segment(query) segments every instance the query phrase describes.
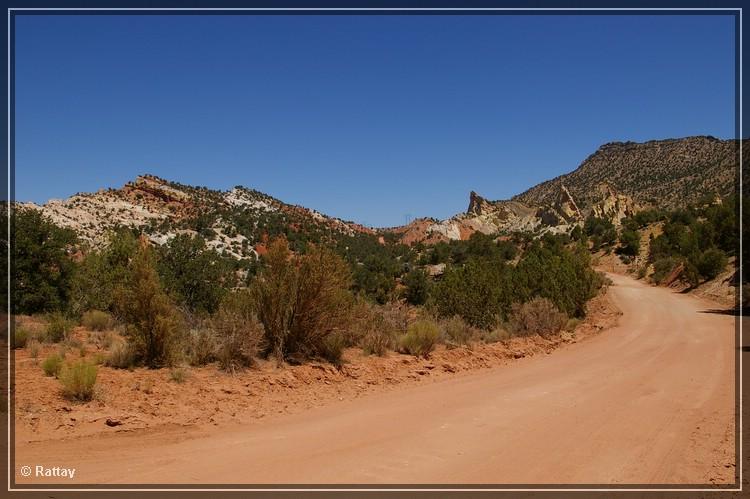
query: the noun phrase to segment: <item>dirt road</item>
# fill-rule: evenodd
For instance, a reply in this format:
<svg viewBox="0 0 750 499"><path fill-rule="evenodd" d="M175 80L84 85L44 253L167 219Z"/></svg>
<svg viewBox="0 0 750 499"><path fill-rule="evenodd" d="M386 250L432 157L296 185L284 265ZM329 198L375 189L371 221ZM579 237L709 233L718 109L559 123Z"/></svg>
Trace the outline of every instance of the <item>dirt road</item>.
<svg viewBox="0 0 750 499"><path fill-rule="evenodd" d="M557 484L734 483L734 317L710 312L711 304L664 289L653 288L624 277L613 275L612 297L623 312L619 327L547 355L524 359L511 366L341 402L294 415L274 417L245 426L204 429L199 435L174 432L139 433L23 445L17 449L17 483L298 483L414 483ZM23 478L18 471L25 464L77 468L74 478Z"/></svg>

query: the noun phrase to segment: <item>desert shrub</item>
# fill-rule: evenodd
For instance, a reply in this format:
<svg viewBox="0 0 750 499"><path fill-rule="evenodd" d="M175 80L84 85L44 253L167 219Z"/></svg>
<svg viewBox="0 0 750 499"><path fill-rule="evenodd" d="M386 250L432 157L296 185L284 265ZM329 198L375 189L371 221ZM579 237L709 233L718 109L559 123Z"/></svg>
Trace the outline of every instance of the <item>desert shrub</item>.
<svg viewBox="0 0 750 499"><path fill-rule="evenodd" d="M188 363L193 366L202 366L217 360L218 341L216 332L209 327L199 327L189 330L186 336L185 347L185 356Z"/></svg>
<svg viewBox="0 0 750 499"><path fill-rule="evenodd" d="M42 368L46 376L58 376L63 365L64 357L57 354L52 354L43 360L42 364Z"/></svg>
<svg viewBox="0 0 750 499"><path fill-rule="evenodd" d="M615 228L611 221L603 218L599 218L592 215L588 217L585 221L583 229L584 233L591 239L593 247L591 248L595 251L604 246L609 246L615 242L617 238L617 233Z"/></svg>
<svg viewBox="0 0 750 499"><path fill-rule="evenodd" d="M217 312L212 319L211 323L215 331L218 344L216 350L220 366L223 370L233 370L251 365L265 345L265 340L263 328L255 315L253 297L249 292L242 290L227 294L222 301Z"/></svg>
<svg viewBox="0 0 750 499"><path fill-rule="evenodd" d="M448 346L469 345L477 336L476 330L469 325L458 316L455 316L444 321L442 325L446 342Z"/></svg>
<svg viewBox="0 0 750 499"><path fill-rule="evenodd" d="M31 357L35 360L37 359L40 352L41 345L40 344L36 339L32 339L28 341L27 346Z"/></svg>
<svg viewBox="0 0 750 499"><path fill-rule="evenodd" d="M329 250L316 246L309 249L307 253L298 258L292 257L286 239L280 238L272 242L264 259L265 265L256 279L252 288L255 307L260 321L263 325L268 348L279 364L285 359L295 359L322 356L326 349L324 341L327 336L344 330L348 326L353 300L349 290L351 279L348 266L341 258Z"/></svg>
<svg viewBox="0 0 750 499"><path fill-rule="evenodd" d="M63 387L63 393L69 398L82 401L87 401L93 398L97 375L97 366L84 361L79 361L74 363L64 365L60 373L59 379Z"/></svg>
<svg viewBox="0 0 750 499"><path fill-rule="evenodd" d="M640 249L640 234L634 230L623 229L620 235L620 241L621 245L617 252L627 256L638 256Z"/></svg>
<svg viewBox="0 0 750 499"><path fill-rule="evenodd" d="M653 262L654 271L651 277L654 283L659 284L679 265L679 261L675 258L671 257L662 257Z"/></svg>
<svg viewBox="0 0 750 499"><path fill-rule="evenodd" d="M415 305L421 305L425 303L429 297L430 285L431 283L425 271L418 269L413 269L403 277L403 283L406 287L405 297L408 303Z"/></svg>
<svg viewBox="0 0 750 499"><path fill-rule="evenodd" d="M111 315L106 312L95 310L91 310L83 313L81 320L81 324L88 329L94 331L103 331L112 327L113 323Z"/></svg>
<svg viewBox="0 0 750 499"><path fill-rule="evenodd" d="M422 320L414 323L409 326L406 334L401 337L399 341L399 347L402 352L417 356L427 357L435 347L439 339L440 333L438 325L432 321L426 320Z"/></svg>
<svg viewBox="0 0 750 499"><path fill-rule="evenodd" d="M329 362L337 366L341 366L343 363L343 352L345 347L347 346L345 336L339 332L335 332L325 336L322 341L322 347L320 352L321 356Z"/></svg>
<svg viewBox="0 0 750 499"><path fill-rule="evenodd" d="M177 367L170 370L170 380L180 384L185 382L189 374L185 368L181 367Z"/></svg>
<svg viewBox="0 0 750 499"><path fill-rule="evenodd" d="M163 290L157 273L153 254L149 244L143 241L129 265L130 275L126 284L116 291L116 306L122 318L133 327L129 328L130 339L138 360L153 368L172 364L177 360L178 348L178 337L181 327L180 316L169 298Z"/></svg>
<svg viewBox="0 0 750 499"><path fill-rule="evenodd" d="M402 335L407 332L408 326L411 321L410 318L409 307L404 303L395 301L391 301L379 307L378 312L389 328L398 335Z"/></svg>
<svg viewBox="0 0 750 499"><path fill-rule="evenodd" d="M46 341L54 343L60 342L68 338L75 324L74 322L60 313L54 313L49 315L47 324L44 335Z"/></svg>
<svg viewBox="0 0 750 499"><path fill-rule="evenodd" d="M395 330L381 314L374 314L371 321L367 324L367 328L364 333L360 341L364 354L383 356L387 351L395 348L396 342Z"/></svg>
<svg viewBox="0 0 750 499"><path fill-rule="evenodd" d="M495 343L500 341L504 341L509 339L513 336L507 329L500 327L496 327L493 329L488 331L486 330L480 330L480 339L485 343Z"/></svg>
<svg viewBox="0 0 750 499"><path fill-rule="evenodd" d="M112 346L117 340L118 336L114 332L110 331L94 331L90 333L89 332L88 341L93 344L98 348L102 349L109 350Z"/></svg>
<svg viewBox="0 0 750 499"><path fill-rule="evenodd" d="M577 318L569 318L566 322L564 329L569 332L573 332L578 326L581 322L581 320Z"/></svg>
<svg viewBox="0 0 750 499"><path fill-rule="evenodd" d="M519 335L539 334L545 336L559 332L567 322L567 318L564 313L561 313L557 308L549 299L537 297L523 304L514 304L510 316L510 328L513 333Z"/></svg>
<svg viewBox="0 0 750 499"><path fill-rule="evenodd" d="M697 262L696 266L699 273L706 280L712 279L716 277L725 270L728 260L726 254L721 250L714 248L710 248L701 254Z"/></svg>
<svg viewBox="0 0 750 499"><path fill-rule="evenodd" d="M113 368L126 369L133 367L136 362L136 353L130 343L126 340L121 340L114 342L108 356L104 362L105 365Z"/></svg>
<svg viewBox="0 0 750 499"><path fill-rule="evenodd" d="M12 339L12 347L16 349L23 348L26 346L30 336L29 332L24 328L20 327L16 327L13 334Z"/></svg>

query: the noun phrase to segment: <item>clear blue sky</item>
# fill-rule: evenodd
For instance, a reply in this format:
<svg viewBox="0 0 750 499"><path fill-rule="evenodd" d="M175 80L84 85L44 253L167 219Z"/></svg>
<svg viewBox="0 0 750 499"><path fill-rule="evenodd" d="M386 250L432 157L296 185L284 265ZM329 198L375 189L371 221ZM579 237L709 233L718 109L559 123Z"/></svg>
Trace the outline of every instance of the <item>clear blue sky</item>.
<svg viewBox="0 0 750 499"><path fill-rule="evenodd" d="M466 209L470 189L492 199L507 198L539 182L572 170L603 142L635 141L706 134L728 139L734 135L734 20L728 16L186 16L16 16L16 199L40 202L109 186L117 187L145 172L186 183L227 190L238 183L332 215L377 226L402 224L405 215L447 217Z"/></svg>

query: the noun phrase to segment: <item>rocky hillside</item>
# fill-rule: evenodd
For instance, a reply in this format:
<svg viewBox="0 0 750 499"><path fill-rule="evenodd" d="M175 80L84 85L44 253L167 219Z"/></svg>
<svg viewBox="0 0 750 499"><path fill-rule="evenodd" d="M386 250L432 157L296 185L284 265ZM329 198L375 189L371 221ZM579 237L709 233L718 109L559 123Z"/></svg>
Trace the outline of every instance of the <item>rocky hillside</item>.
<svg viewBox="0 0 750 499"><path fill-rule="evenodd" d="M735 179L738 169L738 153L737 142L732 140L722 140L707 136L698 136L679 139L656 140L643 143L627 142L614 142L603 145L583 162L576 170L540 184L514 197L513 200L532 205L542 205L554 202L561 185L565 186L580 206L587 207L598 201L600 184L606 183L620 194L632 198L636 203L647 204L663 208L673 208L697 201L704 194L729 195L735 190Z"/></svg>
<svg viewBox="0 0 750 499"><path fill-rule="evenodd" d="M357 224L326 216L314 210L284 203L258 191L238 186L228 191L220 191L184 185L149 175L143 175L119 189L101 190L95 193L80 193L63 200L51 200L43 206L24 202L25 207L40 210L60 226L74 229L83 241L94 248L105 242L109 231L118 227L129 227L143 231L155 244L162 244L179 233L202 234L208 246L223 254L237 258L254 256L263 250L265 239L282 233L292 240L298 235L306 240L319 241L337 234L374 234L373 230Z"/></svg>
<svg viewBox="0 0 750 499"><path fill-rule="evenodd" d="M263 193L239 186L225 192L180 184L148 175L141 176L121 188L76 195L64 200L52 200L43 205L26 204L42 211L60 226L74 228L85 241L96 247L104 241L108 230L118 226L138 228L148 234L153 242L161 245L179 232L200 233L210 247L235 258L254 256L263 251L266 238L284 234L292 242L340 239L340 235L380 237L380 243L398 241L408 245L467 239L474 233L507 234L515 232L554 233L569 232L591 215L611 220L617 226L623 218L647 207L672 208L694 202L706 194L724 196L734 191L736 168L736 142L700 136L638 143L611 143L603 145L574 171L542 183L509 200L491 201L471 191L467 211L445 220L420 218L405 226L376 230L327 216L308 208L287 204Z"/></svg>
<svg viewBox="0 0 750 499"><path fill-rule="evenodd" d="M622 219L648 207L672 208L693 203L705 195L724 196L734 193L737 168L737 142L699 136L680 139L650 141L645 143L617 142L603 145L574 171L542 183L509 200L489 201L472 190L467 211L443 221L418 220L406 227L393 229L406 244L468 239L475 231L490 234L522 231L559 233L568 232L590 215L611 220L617 227Z"/></svg>

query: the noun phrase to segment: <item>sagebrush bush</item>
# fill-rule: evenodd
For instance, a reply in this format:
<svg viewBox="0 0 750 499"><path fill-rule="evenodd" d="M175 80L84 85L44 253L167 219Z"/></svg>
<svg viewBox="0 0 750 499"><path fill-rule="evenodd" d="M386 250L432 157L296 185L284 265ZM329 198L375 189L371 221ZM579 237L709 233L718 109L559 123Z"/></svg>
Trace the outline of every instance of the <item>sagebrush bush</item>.
<svg viewBox="0 0 750 499"><path fill-rule="evenodd" d="M661 284L669 275L680 263L677 259L670 257L663 257L653 262L654 271L651 277L652 281L657 284Z"/></svg>
<svg viewBox="0 0 750 499"><path fill-rule="evenodd" d="M512 332L517 335L539 334L545 336L559 332L564 327L567 322L567 318L565 314L559 311L555 305L549 300L545 298L537 297L523 304L513 304L510 316L510 327Z"/></svg>
<svg viewBox="0 0 750 499"><path fill-rule="evenodd" d="M23 348L26 346L29 339L31 335L25 328L20 327L16 327L13 334L12 339L12 347L16 349Z"/></svg>
<svg viewBox="0 0 750 499"><path fill-rule="evenodd" d="M94 331L104 331L111 328L113 324L113 319L109 313L97 310L91 310L83 313L81 320L81 324L88 329Z"/></svg>
<svg viewBox="0 0 750 499"><path fill-rule="evenodd" d="M93 398L97 375L97 366L82 360L71 364L65 364L60 373L59 378L62 385L64 395L72 399L83 401L87 401Z"/></svg>
<svg viewBox="0 0 750 499"><path fill-rule="evenodd" d="M400 338L399 345L401 351L412 355L426 357L435 347L438 342L440 335L440 331L438 326L435 322L427 320L420 320L408 326L407 333Z"/></svg>
<svg viewBox="0 0 750 499"><path fill-rule="evenodd" d="M191 329L186 335L185 348L185 357L188 363L193 366L203 366L217 360L218 342L217 335L215 331L209 327L204 326Z"/></svg>
<svg viewBox="0 0 750 499"><path fill-rule="evenodd" d="M62 341L68 339L74 327L75 323L60 313L54 313L49 315L48 319L48 323L46 327L44 336L47 342L57 343Z"/></svg>
<svg viewBox="0 0 750 499"><path fill-rule="evenodd" d="M132 345L127 341L121 338L121 340L114 342L109 354L104 362L105 366L122 369L127 369L133 367L136 361L136 355Z"/></svg>
<svg viewBox="0 0 750 499"><path fill-rule="evenodd" d="M469 345L478 336L478 332L457 315L444 321L442 325L446 343L451 346Z"/></svg>
<svg viewBox="0 0 750 499"><path fill-rule="evenodd" d="M57 377L60 373L64 361L64 357L58 354L52 354L43 360L42 364L42 368L46 376L53 376Z"/></svg>

